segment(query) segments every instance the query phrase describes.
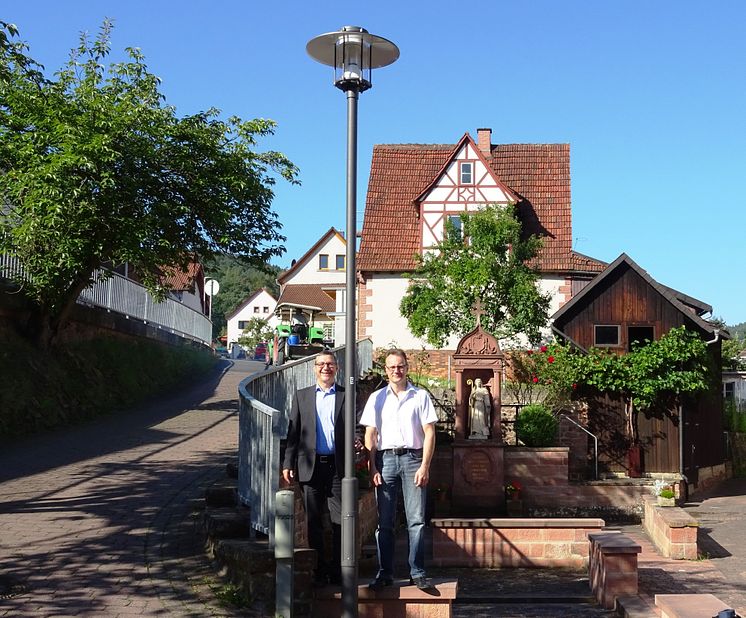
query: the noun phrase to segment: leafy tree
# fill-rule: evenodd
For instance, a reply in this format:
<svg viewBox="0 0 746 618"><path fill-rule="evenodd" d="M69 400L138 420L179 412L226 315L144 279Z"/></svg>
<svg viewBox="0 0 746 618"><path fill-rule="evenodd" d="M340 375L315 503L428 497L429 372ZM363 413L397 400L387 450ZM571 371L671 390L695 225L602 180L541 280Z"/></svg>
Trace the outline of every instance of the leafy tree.
<svg viewBox="0 0 746 618"><path fill-rule="evenodd" d="M746 339L742 339L735 337L731 339L724 339L722 345L722 359L723 369L737 371L743 369L746 364L740 355L746 348Z"/></svg>
<svg viewBox="0 0 746 618"><path fill-rule="evenodd" d="M434 251L418 256L418 268L412 275L411 284L401 302L400 309L414 335L425 338L429 344L442 348L450 335L463 336L475 327L473 308L479 300L485 312L481 319L483 328L498 338L507 338L523 332L532 342L540 340L540 329L547 323L550 296L540 292L537 286L538 273L530 264L541 247L541 240L535 236L524 238L513 206L490 206L477 212L462 215L463 235L448 220L444 237Z"/></svg>
<svg viewBox="0 0 746 618"><path fill-rule="evenodd" d="M239 345L250 350L254 349L258 343L268 341L273 335L273 331L269 326L267 320L256 317L251 317L238 340Z"/></svg>
<svg viewBox="0 0 746 618"><path fill-rule="evenodd" d="M275 124L269 120L222 119L217 108L180 118L159 91L160 80L149 71L139 49L127 48L128 61L103 66L110 49L111 24L106 21L95 41L82 34L66 65L50 79L28 55L13 26L0 24L0 250L18 257L26 272L20 287L35 307L26 329L44 345L50 344L81 291L92 283L95 269L104 264L129 262L156 298L165 296L161 275L163 267L185 268L189 260L225 253L241 257L246 263L261 266L284 251L278 218L270 208L277 175L296 183L297 169L281 152L257 152L258 139L272 134Z"/></svg>
<svg viewBox="0 0 746 618"><path fill-rule="evenodd" d="M265 288L277 298L279 294L279 287L276 280L281 272L279 267L271 265L265 265L261 267L248 265L244 262L231 256L219 255L205 264L206 276L215 279L220 283L220 293L213 297L212 316L214 338L227 331L226 316L253 292L261 288Z"/></svg>

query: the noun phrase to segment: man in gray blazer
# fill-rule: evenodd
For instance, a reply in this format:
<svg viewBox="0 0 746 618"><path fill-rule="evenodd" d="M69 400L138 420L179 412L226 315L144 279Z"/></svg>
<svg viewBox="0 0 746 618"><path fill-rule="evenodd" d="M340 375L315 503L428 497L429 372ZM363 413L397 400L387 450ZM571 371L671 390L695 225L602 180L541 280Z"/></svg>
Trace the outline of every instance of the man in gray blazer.
<svg viewBox="0 0 746 618"><path fill-rule="evenodd" d="M318 563L314 578L314 585L336 584L340 583L341 533L341 478L344 472L344 388L335 383L337 366L334 354L322 351L313 362L317 384L297 391L292 404L282 474L285 483L289 484L297 478L303 490L308 526L309 546L317 551ZM324 550L323 533L323 515L325 502L328 507L332 524L333 554L330 559Z"/></svg>

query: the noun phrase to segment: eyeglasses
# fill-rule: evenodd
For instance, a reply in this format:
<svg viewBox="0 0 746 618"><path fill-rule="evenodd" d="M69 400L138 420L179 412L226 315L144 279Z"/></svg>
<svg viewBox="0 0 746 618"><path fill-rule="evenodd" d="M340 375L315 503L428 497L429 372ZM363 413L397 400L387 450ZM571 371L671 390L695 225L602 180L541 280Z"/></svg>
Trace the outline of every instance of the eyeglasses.
<svg viewBox="0 0 746 618"><path fill-rule="evenodd" d="M397 365L393 366L386 366L386 370L389 371L402 371L406 370L407 366L408 365Z"/></svg>
<svg viewBox="0 0 746 618"><path fill-rule="evenodd" d="M316 361L315 366L320 368L323 367L333 368L337 366L335 362L317 362Z"/></svg>

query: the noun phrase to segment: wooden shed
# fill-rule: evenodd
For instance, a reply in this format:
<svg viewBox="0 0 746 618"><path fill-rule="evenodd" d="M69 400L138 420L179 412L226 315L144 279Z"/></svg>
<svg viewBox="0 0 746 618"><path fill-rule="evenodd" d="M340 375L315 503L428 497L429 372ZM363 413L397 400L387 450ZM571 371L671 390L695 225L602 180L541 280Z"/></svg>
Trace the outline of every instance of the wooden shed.
<svg viewBox="0 0 746 618"><path fill-rule="evenodd" d="M656 340L673 328L683 326L697 333L706 341L718 376L721 369L721 332L701 316L713 311L709 305L657 282L628 256L623 253L552 316L554 333L582 349L603 347L622 355L631 350L633 343ZM723 430L723 407L719 384L714 382L711 390L687 401L677 410L672 410L661 419L640 414L638 425L642 448L639 470L631 470L632 465L626 456L628 450L622 404L608 397L594 401L589 410L589 430L598 434L601 466L611 472L628 474L667 473L680 474L690 483L696 484L701 470L721 465L725 458L725 442Z"/></svg>

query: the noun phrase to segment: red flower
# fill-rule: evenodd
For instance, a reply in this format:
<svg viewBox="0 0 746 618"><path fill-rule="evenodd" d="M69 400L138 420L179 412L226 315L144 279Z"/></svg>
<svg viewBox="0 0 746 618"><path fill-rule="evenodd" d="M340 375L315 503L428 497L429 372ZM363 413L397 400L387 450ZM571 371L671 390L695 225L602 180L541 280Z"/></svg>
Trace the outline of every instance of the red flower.
<svg viewBox="0 0 746 618"><path fill-rule="evenodd" d="M575 383L572 384L572 388L573 390L577 389L577 384Z"/></svg>
<svg viewBox="0 0 746 618"><path fill-rule="evenodd" d="M532 380L534 383L538 383L539 381L538 377L537 376L533 376Z"/></svg>
<svg viewBox="0 0 746 618"><path fill-rule="evenodd" d="M548 349L546 345L542 345L544 346L541 346L540 351L543 353L547 352Z"/></svg>
<svg viewBox="0 0 746 618"><path fill-rule="evenodd" d="M527 355L529 355L529 356L533 354L533 350L527 350Z"/></svg>
<svg viewBox="0 0 746 618"><path fill-rule="evenodd" d="M554 358L553 356L549 356L547 359L548 363L553 363L555 359Z"/></svg>

